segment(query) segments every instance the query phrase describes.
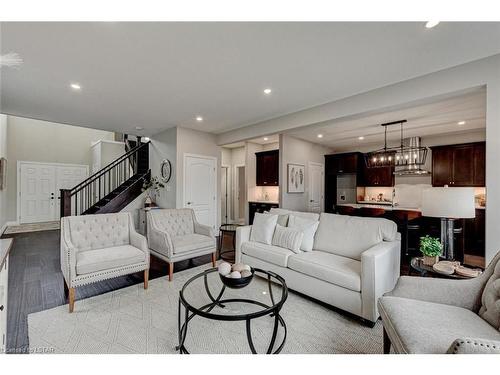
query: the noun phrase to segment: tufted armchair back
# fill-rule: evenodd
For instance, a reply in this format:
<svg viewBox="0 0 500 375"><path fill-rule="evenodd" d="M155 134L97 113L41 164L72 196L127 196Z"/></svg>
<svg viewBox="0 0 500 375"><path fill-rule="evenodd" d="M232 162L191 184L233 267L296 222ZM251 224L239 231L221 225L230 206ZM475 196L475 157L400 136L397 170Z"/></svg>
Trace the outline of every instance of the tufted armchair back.
<svg viewBox="0 0 500 375"><path fill-rule="evenodd" d="M150 218L152 218L157 229L167 232L172 236L182 236L194 233L194 225L195 219L193 210L187 208L185 209L155 209L150 211Z"/></svg>
<svg viewBox="0 0 500 375"><path fill-rule="evenodd" d="M71 243L80 251L92 250L115 246L125 245L130 243L130 225L132 225L130 213L125 212L108 214L88 215L63 217L64 227L69 233Z"/></svg>
<svg viewBox="0 0 500 375"><path fill-rule="evenodd" d="M481 299L482 305L479 311L479 315L491 325L500 330L500 252L498 252L484 273L488 279L484 288Z"/></svg>

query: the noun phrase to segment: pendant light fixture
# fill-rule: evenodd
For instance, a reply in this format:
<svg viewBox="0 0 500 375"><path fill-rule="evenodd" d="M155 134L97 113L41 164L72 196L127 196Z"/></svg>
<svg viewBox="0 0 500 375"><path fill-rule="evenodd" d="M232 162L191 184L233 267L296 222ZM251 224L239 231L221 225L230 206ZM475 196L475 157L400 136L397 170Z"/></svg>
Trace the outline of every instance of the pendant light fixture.
<svg viewBox="0 0 500 375"><path fill-rule="evenodd" d="M420 141L419 138L410 138L405 145L403 134L403 126L408 120L400 120L397 121L381 124L384 128L384 148L365 154L365 160L368 168L386 167L388 166L401 167L406 171L420 171L424 172L420 167L425 164L428 149L420 145ZM400 147L387 147L387 128L390 126L397 125L400 125ZM394 172L397 174L402 170Z"/></svg>

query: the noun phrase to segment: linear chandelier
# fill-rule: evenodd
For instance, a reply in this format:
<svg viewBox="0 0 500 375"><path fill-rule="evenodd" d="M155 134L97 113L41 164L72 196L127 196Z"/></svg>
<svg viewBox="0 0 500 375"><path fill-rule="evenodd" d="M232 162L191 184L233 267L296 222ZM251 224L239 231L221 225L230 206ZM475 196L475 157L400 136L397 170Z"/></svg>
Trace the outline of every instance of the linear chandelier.
<svg viewBox="0 0 500 375"><path fill-rule="evenodd" d="M392 166L397 167L403 167L407 170L416 169L418 171L420 166L424 165L428 151L426 147L420 146L420 142L411 142L412 138L410 140L409 144L404 145L403 128L403 124L407 122L407 120L401 120L382 124L380 125L384 127L384 148L365 154L365 160L368 168L372 168ZM387 147L387 130L388 126L396 125L400 124L400 146L396 147Z"/></svg>

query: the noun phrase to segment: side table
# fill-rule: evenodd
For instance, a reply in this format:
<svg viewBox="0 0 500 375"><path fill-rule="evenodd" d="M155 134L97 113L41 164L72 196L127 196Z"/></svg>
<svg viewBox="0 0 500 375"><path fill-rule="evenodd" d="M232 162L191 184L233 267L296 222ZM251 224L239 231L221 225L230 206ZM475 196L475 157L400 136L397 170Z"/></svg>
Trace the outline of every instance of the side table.
<svg viewBox="0 0 500 375"><path fill-rule="evenodd" d="M219 258L225 261L230 262L234 262L235 258L236 229L241 225L237 224L222 224L219 229L220 233L219 238ZM225 251L223 251L223 240L225 235L229 234L232 235L233 248Z"/></svg>

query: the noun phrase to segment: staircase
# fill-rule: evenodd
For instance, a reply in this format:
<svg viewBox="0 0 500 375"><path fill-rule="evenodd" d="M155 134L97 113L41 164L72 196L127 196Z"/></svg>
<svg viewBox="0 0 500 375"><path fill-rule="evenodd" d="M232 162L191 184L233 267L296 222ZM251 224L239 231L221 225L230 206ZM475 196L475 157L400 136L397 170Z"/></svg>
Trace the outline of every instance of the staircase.
<svg viewBox="0 0 500 375"><path fill-rule="evenodd" d="M94 214L118 212L141 194L141 191L144 181L150 180L151 174L149 167L149 142L141 143L139 138L138 143L129 144L126 149L126 153L115 160L76 186L71 189L61 189L61 217Z"/></svg>

